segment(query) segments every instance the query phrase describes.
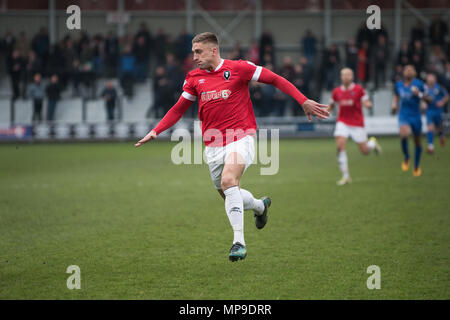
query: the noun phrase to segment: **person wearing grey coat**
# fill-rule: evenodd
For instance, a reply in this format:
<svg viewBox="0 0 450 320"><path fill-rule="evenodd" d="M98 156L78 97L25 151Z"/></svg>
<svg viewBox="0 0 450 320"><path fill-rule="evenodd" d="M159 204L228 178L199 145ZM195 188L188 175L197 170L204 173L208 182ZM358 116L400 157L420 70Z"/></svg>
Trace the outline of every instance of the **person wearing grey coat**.
<svg viewBox="0 0 450 320"><path fill-rule="evenodd" d="M34 76L33 81L27 88L27 96L33 100L33 110L32 121L38 121L38 122L42 121L42 110L43 100L45 96L45 87L42 82L40 73L36 73Z"/></svg>

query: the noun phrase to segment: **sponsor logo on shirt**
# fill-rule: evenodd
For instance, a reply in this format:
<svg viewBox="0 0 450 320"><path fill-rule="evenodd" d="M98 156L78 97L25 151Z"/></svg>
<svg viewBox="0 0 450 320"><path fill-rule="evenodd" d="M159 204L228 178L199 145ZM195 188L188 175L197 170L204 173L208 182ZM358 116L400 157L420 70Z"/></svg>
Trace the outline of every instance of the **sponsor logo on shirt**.
<svg viewBox="0 0 450 320"><path fill-rule="evenodd" d="M354 102L354 100L352 99L344 99L340 101L340 106L353 106Z"/></svg>
<svg viewBox="0 0 450 320"><path fill-rule="evenodd" d="M212 100L223 99L225 100L228 99L231 94L231 91L227 89L223 90L216 91L216 90L204 92L201 93L201 101L204 102Z"/></svg>

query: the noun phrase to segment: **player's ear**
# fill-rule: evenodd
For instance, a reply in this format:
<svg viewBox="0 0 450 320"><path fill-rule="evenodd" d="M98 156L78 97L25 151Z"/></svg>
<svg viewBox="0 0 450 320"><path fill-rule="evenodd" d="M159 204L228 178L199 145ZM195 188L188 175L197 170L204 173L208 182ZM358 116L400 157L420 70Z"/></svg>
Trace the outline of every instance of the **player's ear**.
<svg viewBox="0 0 450 320"><path fill-rule="evenodd" d="M214 55L218 55L218 47L216 46L212 46L212 50Z"/></svg>

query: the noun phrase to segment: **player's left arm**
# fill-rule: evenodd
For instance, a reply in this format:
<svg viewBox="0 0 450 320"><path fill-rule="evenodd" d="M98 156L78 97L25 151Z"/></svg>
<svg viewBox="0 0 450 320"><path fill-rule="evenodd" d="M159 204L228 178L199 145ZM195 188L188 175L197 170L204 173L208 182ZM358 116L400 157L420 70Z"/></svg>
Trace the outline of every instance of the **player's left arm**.
<svg viewBox="0 0 450 320"><path fill-rule="evenodd" d="M331 93L330 99L329 101L327 111L331 113L333 110L335 106L337 98L336 91L336 87Z"/></svg>
<svg viewBox="0 0 450 320"><path fill-rule="evenodd" d="M362 95L361 100L362 106L368 109L372 108L373 105L372 102L367 94L363 88L362 90Z"/></svg>
<svg viewBox="0 0 450 320"><path fill-rule="evenodd" d="M329 117L328 106L309 99L302 94L294 85L284 78L269 70L263 67L258 66L254 74L258 73L257 77L251 79L262 83L269 84L273 85L281 91L295 99L302 107L310 122L311 120L311 115L315 116L320 119L325 119Z"/></svg>
<svg viewBox="0 0 450 320"><path fill-rule="evenodd" d="M413 94L415 94L419 99L420 106L420 110L423 114L428 107L428 104L425 97L426 97L425 83L424 85L424 83L420 81L417 87L413 86L413 89L417 89L415 93L413 90Z"/></svg>
<svg viewBox="0 0 450 320"><path fill-rule="evenodd" d="M330 112L332 112L334 108L335 103L334 101L330 101L328 105L327 111L328 110Z"/></svg>
<svg viewBox="0 0 450 320"><path fill-rule="evenodd" d="M449 100L449 95L446 89L441 87L442 92L443 94L443 98L439 100L436 104L439 108L441 108L445 106Z"/></svg>
<svg viewBox="0 0 450 320"><path fill-rule="evenodd" d="M368 109L372 108L373 106L372 101L369 99L365 99L367 100L363 100L362 104L364 105L362 106Z"/></svg>
<svg viewBox="0 0 450 320"><path fill-rule="evenodd" d="M421 81L417 83L417 86L413 84L411 88L412 93L420 99L424 99L425 93L425 89L424 85Z"/></svg>

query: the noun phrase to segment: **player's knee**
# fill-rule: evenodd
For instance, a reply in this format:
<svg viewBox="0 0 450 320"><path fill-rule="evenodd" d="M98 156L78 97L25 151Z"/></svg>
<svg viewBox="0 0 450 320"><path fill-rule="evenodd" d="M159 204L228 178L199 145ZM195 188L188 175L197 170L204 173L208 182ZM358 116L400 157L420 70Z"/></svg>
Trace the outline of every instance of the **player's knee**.
<svg viewBox="0 0 450 320"><path fill-rule="evenodd" d="M403 131L400 132L400 137L403 139L405 139L409 137L409 132Z"/></svg>
<svg viewBox="0 0 450 320"><path fill-rule="evenodd" d="M410 133L410 131L408 127L406 126L401 126L400 129L399 133L401 138L408 138Z"/></svg>
<svg viewBox="0 0 450 320"><path fill-rule="evenodd" d="M239 183L238 179L230 174L224 174L222 175L221 184L222 190L226 190L228 188L238 185Z"/></svg>

